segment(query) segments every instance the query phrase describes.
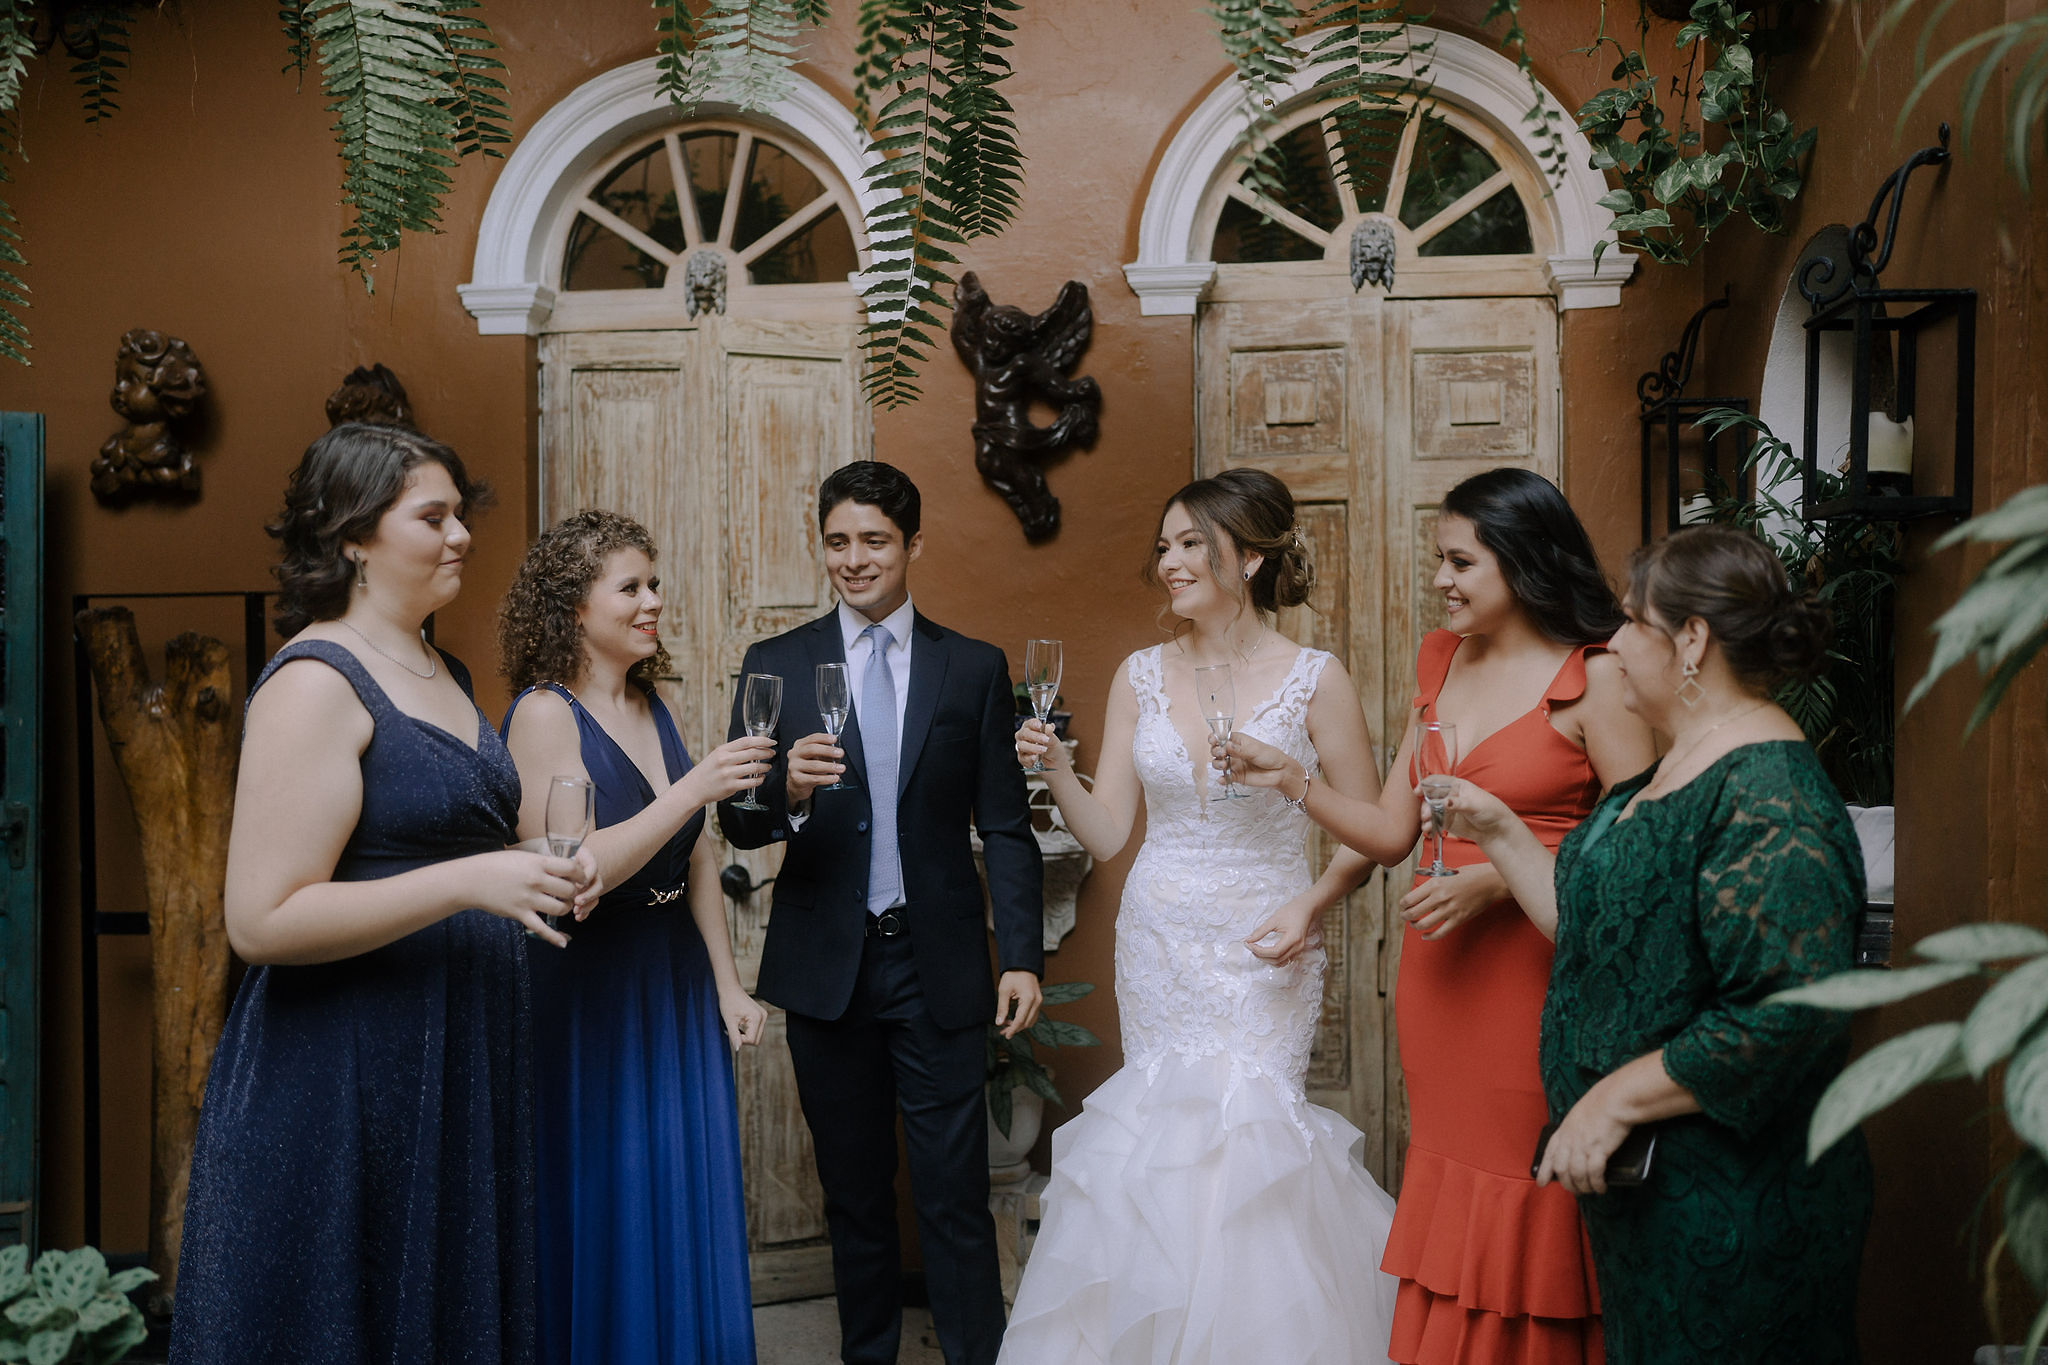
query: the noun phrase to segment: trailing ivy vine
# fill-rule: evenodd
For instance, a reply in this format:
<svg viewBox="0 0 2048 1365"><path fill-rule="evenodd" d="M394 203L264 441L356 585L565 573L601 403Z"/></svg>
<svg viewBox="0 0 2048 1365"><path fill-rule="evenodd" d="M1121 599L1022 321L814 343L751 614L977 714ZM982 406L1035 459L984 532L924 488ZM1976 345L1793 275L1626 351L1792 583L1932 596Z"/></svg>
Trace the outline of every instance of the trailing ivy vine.
<svg viewBox="0 0 2048 1365"><path fill-rule="evenodd" d="M1815 141L1815 129L1796 131L1790 113L1772 103L1766 87L1776 36L1755 10L1736 8L1725 0L1696 0L1672 44L1684 66L1664 76L1650 59L1650 16L1646 0L1640 0L1633 47L1607 33L1603 3L1601 27L1585 52L1597 60L1611 52L1615 85L1598 93L1579 109L1579 126L1593 146L1593 166L1614 172L1619 185L1598 202L1613 211L1615 233L1659 262L1689 264L1717 229L1738 213L1766 232L1781 232L1785 225L1784 208L1803 188L1803 160ZM1711 148L1706 139L1710 125L1722 133ZM1609 247L1605 239L1596 246L1596 258ZM1665 104L1667 86L1675 105Z"/></svg>

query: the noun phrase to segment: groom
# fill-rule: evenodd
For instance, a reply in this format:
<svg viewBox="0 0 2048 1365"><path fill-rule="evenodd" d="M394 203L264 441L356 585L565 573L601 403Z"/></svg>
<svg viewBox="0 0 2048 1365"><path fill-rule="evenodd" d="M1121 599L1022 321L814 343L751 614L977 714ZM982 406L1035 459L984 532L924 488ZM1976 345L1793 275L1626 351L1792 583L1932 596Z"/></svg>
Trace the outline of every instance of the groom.
<svg viewBox="0 0 2048 1365"><path fill-rule="evenodd" d="M939 626L913 610L907 572L922 550L919 491L907 476L887 463L860 461L835 470L819 489L819 520L827 572L840 600L834 612L748 649L742 671L784 678L777 762L756 793L766 812L719 806L725 837L740 849L787 841L761 961L758 994L788 1011L787 1037L826 1201L846 1365L892 1365L901 1329L900 1268L894 1189L900 1109L933 1318L948 1365L992 1365L1005 1325L988 1181L984 1089L988 1022L1011 1034L1034 1023L1040 1007L1042 873L1013 742L1014 706L1003 652ZM815 666L831 661L847 664L854 711L837 747L821 732L790 740L816 718ZM991 983L982 891L971 855L969 817L982 839L1002 977ZM744 733L737 687L731 734Z"/></svg>

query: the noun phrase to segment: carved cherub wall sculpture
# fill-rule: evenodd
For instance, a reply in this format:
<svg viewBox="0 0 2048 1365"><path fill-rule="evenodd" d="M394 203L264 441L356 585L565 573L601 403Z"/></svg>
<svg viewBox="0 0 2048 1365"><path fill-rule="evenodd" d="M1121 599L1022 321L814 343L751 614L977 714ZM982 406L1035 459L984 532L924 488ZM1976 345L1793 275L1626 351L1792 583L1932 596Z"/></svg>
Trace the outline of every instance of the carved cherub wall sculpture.
<svg viewBox="0 0 2048 1365"><path fill-rule="evenodd" d="M200 471L193 466L191 452L171 426L191 415L206 392L205 374L187 342L154 330L137 328L124 333L117 352L115 385L109 403L129 424L106 441L91 466L90 488L101 502L115 506L137 496L153 495L190 498L200 491Z"/></svg>
<svg viewBox="0 0 2048 1365"><path fill-rule="evenodd" d="M994 305L972 271L960 277L950 339L976 379L975 462L985 482L1013 508L1029 540L1043 540L1058 532L1061 505L1046 485L1043 464L1070 446L1091 447L1097 435L1102 392L1093 377L1069 377L1092 333L1092 314L1086 285L1068 280L1049 309L1035 316L1011 305ZM1028 410L1034 398L1050 404L1058 413L1048 426L1034 426Z"/></svg>

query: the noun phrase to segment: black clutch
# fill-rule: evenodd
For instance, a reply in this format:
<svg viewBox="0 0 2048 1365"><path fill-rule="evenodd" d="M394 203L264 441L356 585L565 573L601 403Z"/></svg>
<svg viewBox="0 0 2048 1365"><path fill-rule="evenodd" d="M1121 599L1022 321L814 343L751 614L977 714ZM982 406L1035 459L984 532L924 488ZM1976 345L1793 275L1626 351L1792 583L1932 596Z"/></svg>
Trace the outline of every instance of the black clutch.
<svg viewBox="0 0 2048 1365"><path fill-rule="evenodd" d="M1650 1178L1656 1148L1657 1128L1653 1123L1634 1127L1607 1161L1604 1174L1608 1188L1641 1186ZM1541 1130L1531 1164L1531 1177L1535 1177L1551 1139L1559 1125L1552 1121Z"/></svg>

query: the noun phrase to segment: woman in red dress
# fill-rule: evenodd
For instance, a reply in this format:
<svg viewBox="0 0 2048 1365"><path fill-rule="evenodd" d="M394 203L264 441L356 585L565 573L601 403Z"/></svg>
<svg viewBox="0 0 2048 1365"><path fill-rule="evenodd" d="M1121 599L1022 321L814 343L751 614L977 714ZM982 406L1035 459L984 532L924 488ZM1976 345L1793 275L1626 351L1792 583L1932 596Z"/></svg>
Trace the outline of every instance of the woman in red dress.
<svg viewBox="0 0 2048 1365"><path fill-rule="evenodd" d="M1598 1293L1576 1203L1556 1186L1539 1189L1530 1177L1531 1158L1548 1115L1536 1060L1539 1018L1551 962L1554 922L1523 913L1474 844L1451 837L1443 854L1458 876L1418 877L1404 901L1395 1015L1410 1113L1410 1144L1383 1269L1401 1280L1389 1356L1405 1365L1597 1365L1601 1358ZM1650 731L1622 705L1619 674L1603 645L1623 619L1584 530L1556 487L1532 472L1502 468L1467 479L1444 497L1438 523L1439 589L1450 625L1425 637L1417 660L1416 720L1453 723L1458 739L1456 774L1499 794L1550 849L1591 810L1604 788L1647 769L1656 756ZM1254 741L1231 740L1232 776L1277 789L1351 847L1389 867L1407 857L1421 829L1411 728L1394 763L1409 781L1389 781L1377 802L1356 801L1309 782L1298 764Z"/></svg>

